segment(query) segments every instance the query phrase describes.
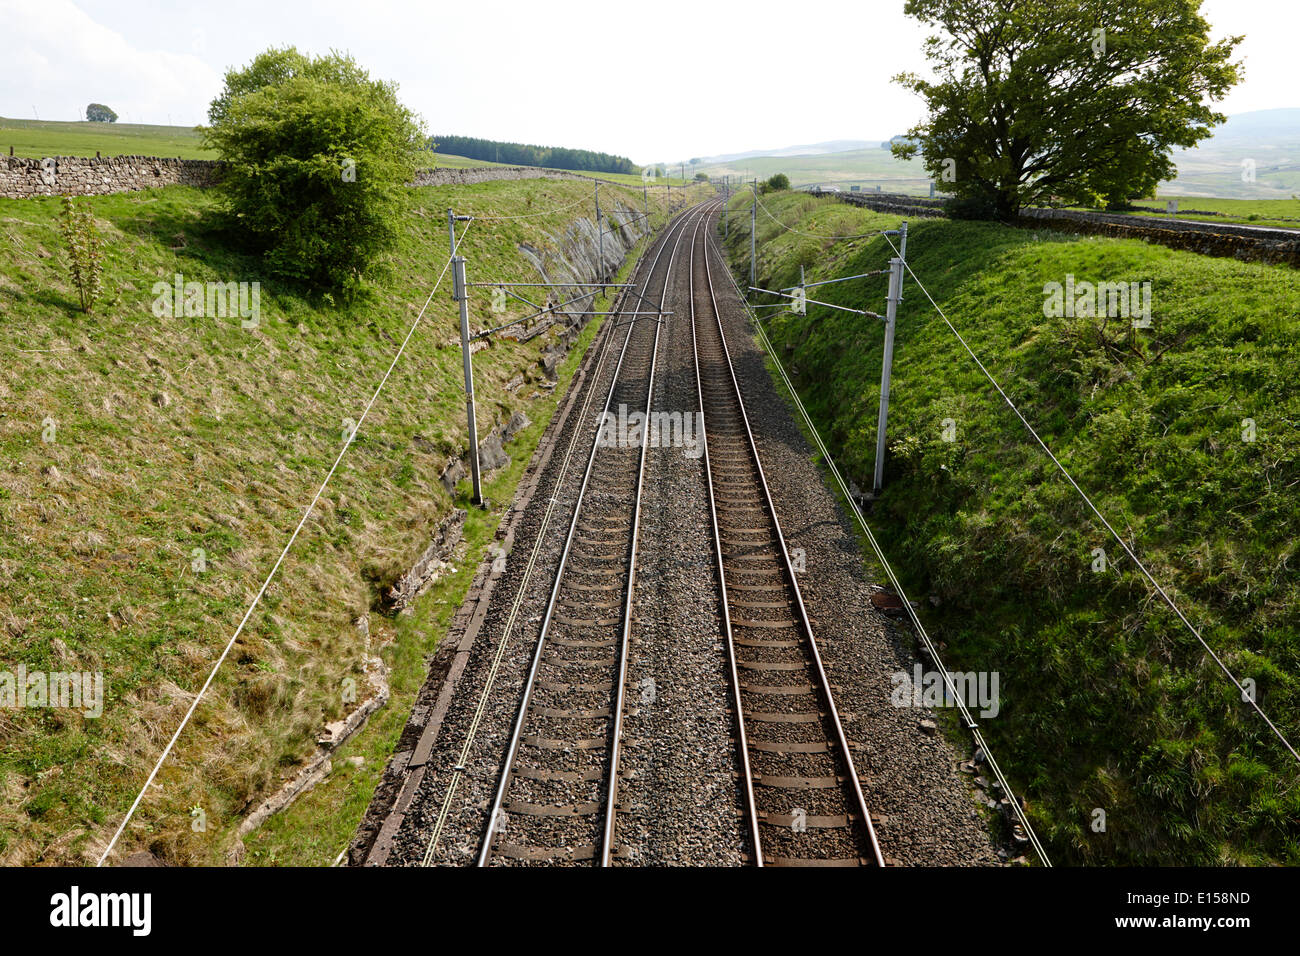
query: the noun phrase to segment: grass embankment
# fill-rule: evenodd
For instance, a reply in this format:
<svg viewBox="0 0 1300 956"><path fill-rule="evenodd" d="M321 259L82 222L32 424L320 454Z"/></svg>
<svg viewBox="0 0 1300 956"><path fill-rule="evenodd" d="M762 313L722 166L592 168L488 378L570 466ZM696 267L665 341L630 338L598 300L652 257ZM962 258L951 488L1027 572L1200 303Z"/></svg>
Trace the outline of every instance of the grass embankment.
<svg viewBox="0 0 1300 956"><path fill-rule="evenodd" d="M89 317L76 311L56 222L58 199L0 201L0 229L7 252L0 266L0 602L0 669L103 671L106 701L98 720L67 710L0 710L0 862L86 862L111 835L343 446L345 421L358 419L448 256L445 208L486 215L543 215L506 222L474 222L464 243L472 278L537 279L517 244L548 247L589 205L552 212L591 196L588 184L534 180L413 190L399 246L366 297L347 305L304 297L261 276L257 258L241 254L212 226L215 196L182 187L87 199L107 240L106 301ZM548 336L523 344L500 340L474 357L481 433L522 409L534 425L508 448L516 463L487 482L494 511L470 518L464 559L433 601L397 621L377 611L380 595L418 556L441 520L468 497L464 486L450 499L437 480L449 457L465 448L457 325L448 276L321 500L120 845L124 851L147 847L173 863L221 862L238 819L293 774L325 723L348 712L343 681L354 678L363 696L362 655L379 652L393 669L393 699L362 752L372 758L338 798L339 825L294 859L327 863L343 846L422 679L423 656L434 648L561 389L548 392L536 360ZM244 330L238 318L157 318L152 286L179 273L188 281L261 281L261 327ZM471 316L475 325L501 322L486 296L474 296ZM206 832L190 827L195 806L206 813ZM369 648L353 623L369 614ZM207 569L196 572L195 549L203 549ZM639 210L639 190L619 198Z"/></svg>
<svg viewBox="0 0 1300 956"><path fill-rule="evenodd" d="M981 723L1000 761L1029 801L1034 823L1059 862L1126 864L1300 863L1300 796L1296 765L1046 459L909 277L898 320L885 496L871 516L889 556L921 602L923 617L945 643L947 667L1001 673L1002 712ZM1201 256L1137 242L933 219L912 224L907 258L921 280L1056 454L1238 677L1255 680L1260 703L1294 743L1300 739L1300 462L1296 435L1300 417L1300 272ZM822 432L861 487L870 487L882 341L881 323L809 305L808 316L774 316L770 332ZM759 284L770 289L797 284L802 263L809 282L883 268L892 253L883 238L833 242L794 235L759 214ZM1076 281L1153 281L1152 328L1136 330L1127 319L1046 318L1044 285ZM778 219L806 233L849 234L894 227L899 219L789 193L763 198ZM882 277L820 287L815 298L884 313L886 280ZM729 254L739 274L748 271L748 198L736 197ZM1105 549L1108 570L1095 573L1096 548ZM1104 833L1093 829L1097 808L1106 812Z"/></svg>

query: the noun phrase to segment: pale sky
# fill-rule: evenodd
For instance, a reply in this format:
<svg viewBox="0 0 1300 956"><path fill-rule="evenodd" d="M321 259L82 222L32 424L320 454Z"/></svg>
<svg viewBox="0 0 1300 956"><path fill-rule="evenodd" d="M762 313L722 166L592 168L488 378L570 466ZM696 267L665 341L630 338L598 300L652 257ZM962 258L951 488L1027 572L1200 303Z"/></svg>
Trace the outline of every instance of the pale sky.
<svg viewBox="0 0 1300 956"><path fill-rule="evenodd" d="M919 118L919 103L889 80L901 70L921 70L922 29L903 15L903 0L803 0L785 3L702 0L687 4L497 0L402 2L395 0L221 0L0 0L0 117L82 120L87 102L106 102L125 122L199 124L228 67L242 65L266 47L292 45L317 54L335 48L350 52L372 75L397 82L404 103L423 116L431 132L603 150L644 163L840 139L880 139L901 132ZM1295 43L1300 33L1299 0L1204 0L1202 7L1217 37L1242 32L1246 79L1220 107L1228 114L1300 105Z"/></svg>

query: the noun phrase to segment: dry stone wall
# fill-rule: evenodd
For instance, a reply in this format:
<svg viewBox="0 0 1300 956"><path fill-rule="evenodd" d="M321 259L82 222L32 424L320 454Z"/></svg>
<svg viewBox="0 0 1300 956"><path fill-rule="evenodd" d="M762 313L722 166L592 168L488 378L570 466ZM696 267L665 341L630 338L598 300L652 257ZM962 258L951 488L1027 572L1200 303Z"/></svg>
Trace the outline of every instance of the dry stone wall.
<svg viewBox="0 0 1300 956"><path fill-rule="evenodd" d="M117 156L108 158L52 157L42 159L15 157L0 157L0 198L23 198L69 194L78 195L103 195L171 185L210 186L215 182L220 164L216 161L136 156Z"/></svg>
<svg viewBox="0 0 1300 956"><path fill-rule="evenodd" d="M0 198L21 198L64 195L103 195L178 184L208 188L218 180L221 165L219 161L135 156L118 156L109 158L65 157L33 158L0 156ZM469 185L494 180L561 179L590 180L594 178L576 173L531 167L482 167L462 169L447 168L420 170L412 184L416 186Z"/></svg>
<svg viewBox="0 0 1300 956"><path fill-rule="evenodd" d="M1048 228L1064 232L1138 239L1204 255L1300 267L1300 231L1230 223L1201 223L1141 216L1126 216L1101 212L1026 207L1022 210L1017 225L1028 228ZM908 216L945 216L943 201L887 194L849 194L810 190L814 194L833 197L841 201L879 211Z"/></svg>

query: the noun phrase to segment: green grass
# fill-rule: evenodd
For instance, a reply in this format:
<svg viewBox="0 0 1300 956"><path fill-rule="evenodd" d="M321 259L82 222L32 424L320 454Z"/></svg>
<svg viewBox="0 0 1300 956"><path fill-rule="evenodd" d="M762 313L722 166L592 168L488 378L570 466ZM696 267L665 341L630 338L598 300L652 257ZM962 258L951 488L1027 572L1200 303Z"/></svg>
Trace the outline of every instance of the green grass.
<svg viewBox="0 0 1300 956"><path fill-rule="evenodd" d="M473 223L463 246L472 276L536 281L518 245L549 246L588 205L555 212L591 195L582 182L531 180L412 190L400 242L365 295L348 305L303 296L261 275L259 262L213 226L215 194L180 187L87 199L107 240L106 299L91 316L75 311L53 199L0 200L0 237L9 251L0 269L0 557L0 663L105 672L105 716L95 721L62 711L0 710L0 860L8 864L90 861L115 828L338 454L344 419L357 419L426 298L447 254L444 209L535 218ZM369 614L372 648L395 668L395 695L410 692L447 619L437 604L395 621L376 611L379 596L418 556L454 505L437 480L448 458L465 447L456 315L445 284L279 573L119 846L125 851L146 847L173 863L221 862L238 820L297 770L324 724L343 715L342 681L359 677L364 647L353 622ZM554 404L536 363L546 335L526 344L502 340L475 355L481 431L523 409L535 426L508 449L517 465L488 481L497 509L470 522L463 572L474 565ZM178 273L192 281L261 281L262 327L245 331L235 319L155 318L152 285ZM377 773L406 706L398 695L378 721L366 771ZM471 316L476 326L500 322L485 297L474 297ZM610 188L601 198L640 209L641 193ZM468 578L457 576L433 599L457 603ZM369 795L350 786L335 813L353 812ZM207 812L207 832L191 831L189 807ZM194 548L207 552L206 572L190 569ZM58 423L54 442L41 440L46 418ZM337 854L333 831L318 863ZM526 382L512 394L503 386L520 373Z"/></svg>
<svg viewBox="0 0 1300 956"><path fill-rule="evenodd" d="M909 278L898 319L885 495L869 517L953 669L1000 672L1003 710L981 724L1057 862L1098 864L1300 863L1300 799L1296 764L1148 585L1025 431ZM920 279L1051 448L1238 677L1254 679L1262 706L1294 742L1300 739L1300 531L1298 425L1300 421L1300 271L1205 257L1130 240L1076 236L978 223L931 220L912 224L907 258ZM871 487L882 335L878 322L811 306L807 315L772 317L770 331L823 435L858 485ZM802 263L811 281L881 268L892 253L883 239L833 242L792 235L760 217L758 283L768 288L794 285ZM1043 311L1045 282L1064 282L1068 273L1083 281L1153 281L1153 328L1139 331L1123 320L1047 318ZM898 219L804 196L765 196L775 215L802 231L835 234L893 227ZM819 299L884 312L884 277L821 287ZM738 273L748 272L748 200L736 197L729 254ZM1107 811L1106 833L1090 829L1095 807ZM1110 568L1094 573L1094 548L1105 548ZM1243 419L1255 421L1254 441L1243 439ZM956 424L956 442L943 440L947 419Z"/></svg>
<svg viewBox="0 0 1300 956"><path fill-rule="evenodd" d="M333 756L334 770L326 779L246 839L246 865L315 866L330 864L352 839L400 737L416 697L427 676L426 655L432 652L464 599L479 563L475 560L461 560L453 572L438 580L408 614L397 617L389 625L396 629L395 652L389 659L391 702ZM483 493L488 500L508 504L530 459L515 449L535 448L586 349L599 330L604 317L596 317L584 328L576 345L559 368L559 387L534 404L532 424L509 447L514 457L510 465L485 477ZM457 504L467 511L463 547L469 555L481 555L494 538L505 511L499 508L487 513L470 505L468 480L458 489ZM627 258L617 281L624 281L647 242L644 238ZM603 297L594 308L605 308ZM349 761L360 756L360 767Z"/></svg>
<svg viewBox="0 0 1300 956"><path fill-rule="evenodd" d="M217 159L216 153L203 147L199 132L193 127L116 123L64 122L0 118L0 152L7 154L11 146L15 156L34 158L53 156L96 156L138 155L194 159ZM502 164L435 152L428 155L428 166L455 169L506 166ZM642 183L640 175L601 173L600 178L639 188ZM684 182L679 176L652 180L652 184L680 186Z"/></svg>
<svg viewBox="0 0 1300 956"><path fill-rule="evenodd" d="M192 159L215 159L217 154L203 148L198 132L192 127L112 123L42 121L0 118L0 150L7 154L11 146L16 156L39 158L50 156L95 156L98 150L103 156L138 155Z"/></svg>
<svg viewBox="0 0 1300 956"><path fill-rule="evenodd" d="M834 153L784 157L754 157L725 163L696 165L692 170L705 172L712 176L731 175L733 183L755 177L764 180L777 173L786 173L793 187L817 184L839 184L838 188L847 192L851 184L862 185L865 190L879 184L888 192L928 195L928 175L919 160L899 161L886 149L872 148Z"/></svg>
<svg viewBox="0 0 1300 956"><path fill-rule="evenodd" d="M1130 213L1136 215L1166 215L1166 201L1177 199L1180 210L1174 218L1180 219L1256 225L1300 229L1300 196L1287 199L1221 199L1166 195L1161 195L1158 199L1137 201L1134 205L1140 208ZM1214 216L1205 216L1202 212L1219 213Z"/></svg>

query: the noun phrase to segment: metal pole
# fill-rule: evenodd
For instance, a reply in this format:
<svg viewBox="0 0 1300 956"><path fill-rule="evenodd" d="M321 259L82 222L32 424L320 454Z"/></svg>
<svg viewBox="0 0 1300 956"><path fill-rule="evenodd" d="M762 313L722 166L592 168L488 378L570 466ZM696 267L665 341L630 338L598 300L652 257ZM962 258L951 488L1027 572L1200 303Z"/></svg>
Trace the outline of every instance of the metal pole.
<svg viewBox="0 0 1300 956"><path fill-rule="evenodd" d="M599 187L600 183L596 181L595 186L596 223L598 231L599 253L597 282L603 282L605 277L603 251L603 230L601 220L601 212L599 204Z"/></svg>
<svg viewBox="0 0 1300 956"><path fill-rule="evenodd" d="M753 197L753 203L751 207L751 267L750 286L756 285L755 276L756 248L756 214L758 199L757 181L755 178L752 183Z"/></svg>
<svg viewBox="0 0 1300 956"><path fill-rule="evenodd" d="M459 305L460 331L463 360L472 483L472 502L482 505L480 469L476 421L475 402L469 333L468 302L464 257L457 255L453 257L454 297Z"/></svg>
<svg viewBox="0 0 1300 956"><path fill-rule="evenodd" d="M886 445L886 434L897 307L901 299L904 260L900 256L890 259L890 278L887 305L878 424L873 486L875 495L880 495L883 485L883 475Z"/></svg>
<svg viewBox="0 0 1300 956"><path fill-rule="evenodd" d="M724 177L724 239L729 239L729 174Z"/></svg>

